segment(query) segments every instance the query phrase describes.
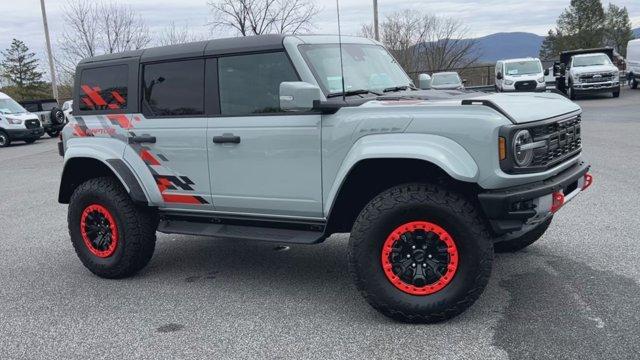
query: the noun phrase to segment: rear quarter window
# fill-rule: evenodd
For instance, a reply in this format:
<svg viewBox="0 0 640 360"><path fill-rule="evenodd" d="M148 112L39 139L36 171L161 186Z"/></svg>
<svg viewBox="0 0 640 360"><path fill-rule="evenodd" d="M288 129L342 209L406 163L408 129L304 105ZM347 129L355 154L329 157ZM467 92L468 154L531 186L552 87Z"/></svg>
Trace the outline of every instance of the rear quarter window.
<svg viewBox="0 0 640 360"><path fill-rule="evenodd" d="M128 99L128 65L118 65L87 69L84 69L81 74L79 94L79 110L84 111L127 109Z"/></svg>

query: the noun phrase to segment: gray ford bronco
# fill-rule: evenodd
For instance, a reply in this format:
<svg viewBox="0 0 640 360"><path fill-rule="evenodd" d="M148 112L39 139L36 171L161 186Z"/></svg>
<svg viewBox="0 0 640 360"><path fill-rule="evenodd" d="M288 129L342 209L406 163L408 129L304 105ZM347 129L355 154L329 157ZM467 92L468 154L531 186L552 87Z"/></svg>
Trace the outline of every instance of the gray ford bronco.
<svg viewBox="0 0 640 360"><path fill-rule="evenodd" d="M154 251L157 232L300 244L318 244L334 233L351 233L348 248L349 270L358 289L373 307L393 319L409 322L437 322L464 312L482 293L490 276L494 251L517 251L537 241L549 226L556 211L593 183L581 154L581 108L557 94L492 94L458 91L419 90L383 46L371 40L349 37L321 36L280 36L273 35L207 41L100 56L82 61L77 68L72 121L64 128L59 149L65 160L58 201L69 205L68 224L72 243L82 263L96 275L107 278L129 277L147 265Z"/></svg>

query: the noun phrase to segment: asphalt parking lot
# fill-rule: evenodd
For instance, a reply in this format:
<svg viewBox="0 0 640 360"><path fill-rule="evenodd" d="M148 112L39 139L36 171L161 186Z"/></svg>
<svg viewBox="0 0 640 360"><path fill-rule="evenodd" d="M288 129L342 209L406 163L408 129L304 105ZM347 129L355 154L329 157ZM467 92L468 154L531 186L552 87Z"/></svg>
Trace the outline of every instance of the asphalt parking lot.
<svg viewBox="0 0 640 360"><path fill-rule="evenodd" d="M0 359L138 358L301 358L506 359L538 358L623 359L640 358L640 142L640 91L624 91L618 100L603 95L577 101L584 108L583 125L584 153L593 165L594 186L560 212L544 238L524 252L497 256L491 281L482 297L469 311L451 321L436 325L407 325L392 322L369 307L352 284L347 272L346 251L347 235L338 235L317 246L293 246L287 251L276 251L273 244L167 235L159 235L156 252L149 266L135 277L119 281L98 279L83 267L73 251L66 228L66 206L56 203L62 160L57 153L55 139L44 139L33 145L16 145L0 151Z"/></svg>

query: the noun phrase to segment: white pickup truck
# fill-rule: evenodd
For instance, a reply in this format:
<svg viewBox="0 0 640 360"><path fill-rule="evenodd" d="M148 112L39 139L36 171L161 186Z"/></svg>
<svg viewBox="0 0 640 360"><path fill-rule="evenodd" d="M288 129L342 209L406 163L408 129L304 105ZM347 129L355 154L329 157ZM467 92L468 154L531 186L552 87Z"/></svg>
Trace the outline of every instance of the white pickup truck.
<svg viewBox="0 0 640 360"><path fill-rule="evenodd" d="M564 52L560 55L559 76L556 82L560 87L569 96L571 100L575 100L579 95L591 93L612 93L614 98L620 97L620 88L619 69L612 63L613 49L609 48L603 48L601 49L578 50Z"/></svg>

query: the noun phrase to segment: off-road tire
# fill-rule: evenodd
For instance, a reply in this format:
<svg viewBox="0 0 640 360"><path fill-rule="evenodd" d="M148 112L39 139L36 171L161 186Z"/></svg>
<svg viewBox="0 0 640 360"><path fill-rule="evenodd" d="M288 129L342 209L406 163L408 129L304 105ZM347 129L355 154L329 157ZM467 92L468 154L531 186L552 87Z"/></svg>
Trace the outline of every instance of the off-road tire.
<svg viewBox="0 0 640 360"><path fill-rule="evenodd" d="M353 227L350 238L348 255L349 269L356 286L369 304L383 314L398 321L413 323L432 323L447 320L463 312L475 302L482 293L490 277L494 253L491 239L478 211L471 201L457 193L440 186L429 184L407 184L394 187L378 195L366 205L359 215ZM400 225L413 221L426 221L439 224L454 239L459 255L458 268L449 283L442 289L428 295L413 295L400 290L387 277L381 263L383 245L389 234Z"/></svg>
<svg viewBox="0 0 640 360"><path fill-rule="evenodd" d="M496 253L511 253L519 251L531 245L541 238L546 231L550 225L552 221L552 217L551 217L530 231L524 234L517 238L511 239L506 241L494 242L494 248Z"/></svg>
<svg viewBox="0 0 640 360"><path fill-rule="evenodd" d="M57 108L53 108L50 113L50 120L52 124L54 124L61 125L65 123L65 117L64 113L61 109Z"/></svg>
<svg viewBox="0 0 640 360"><path fill-rule="evenodd" d="M158 223L157 214L151 210L134 204L119 182L115 178L105 177L89 179L80 185L74 192L70 200L68 215L68 225L72 243L77 254L84 266L96 275L105 278L123 278L133 275L147 265L154 253L156 238L156 231ZM94 255L83 240L81 229L82 212L94 203L108 210L115 220L119 237L117 246L112 256L104 258Z"/></svg>
<svg viewBox="0 0 640 360"><path fill-rule="evenodd" d="M0 148L4 147L8 147L11 143L11 139L5 131L0 130Z"/></svg>
<svg viewBox="0 0 640 360"><path fill-rule="evenodd" d="M39 139L35 138L30 139L25 140L24 139L25 143L30 144L36 143L35 142Z"/></svg>

